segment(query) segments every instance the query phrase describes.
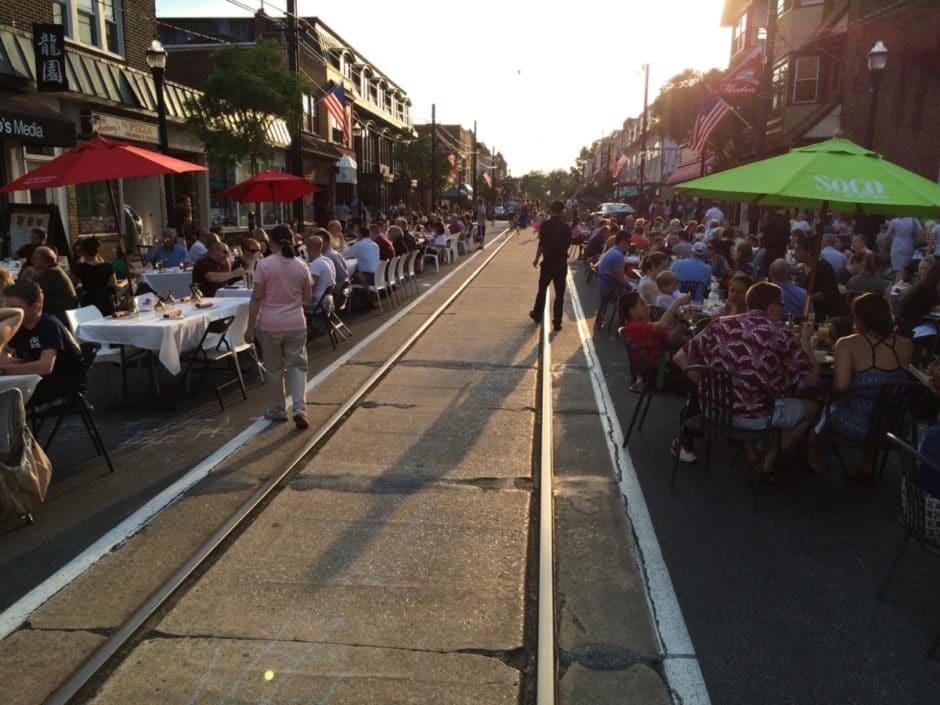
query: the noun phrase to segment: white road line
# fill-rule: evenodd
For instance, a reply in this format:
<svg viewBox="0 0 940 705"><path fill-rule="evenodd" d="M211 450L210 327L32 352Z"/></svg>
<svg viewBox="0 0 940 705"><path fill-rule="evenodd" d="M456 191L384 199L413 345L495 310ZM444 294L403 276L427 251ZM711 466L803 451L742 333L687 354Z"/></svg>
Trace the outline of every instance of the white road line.
<svg viewBox="0 0 940 705"><path fill-rule="evenodd" d="M222 463L272 423L260 418L137 510L45 580L27 593L0 614L0 639L4 639L26 622L34 611L81 575L117 546L138 532L157 515L195 485L206 477ZM308 392L320 384L414 309L424 298L420 294L408 305L373 332L307 382L306 388ZM458 266L423 293L428 294L439 288L482 253L476 250ZM486 247L490 246L509 231L504 230L487 242Z"/></svg>
<svg viewBox="0 0 940 705"><path fill-rule="evenodd" d="M570 269L566 280L582 344L613 467L617 472L620 490L625 500L627 514L631 522L641 570L645 579L645 590L653 622L662 648L664 673L674 701L682 705L709 705L710 700L693 646L660 547L631 456L623 446L622 428L601 368Z"/></svg>

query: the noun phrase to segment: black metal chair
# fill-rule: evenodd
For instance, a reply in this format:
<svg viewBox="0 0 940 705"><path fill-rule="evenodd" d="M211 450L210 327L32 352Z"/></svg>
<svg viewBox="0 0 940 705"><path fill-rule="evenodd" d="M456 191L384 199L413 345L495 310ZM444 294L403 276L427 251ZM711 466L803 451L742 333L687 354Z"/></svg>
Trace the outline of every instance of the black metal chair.
<svg viewBox="0 0 940 705"><path fill-rule="evenodd" d="M332 291L326 290L307 313L308 333L312 335L328 334L333 350L335 350L339 339L346 340L352 333L338 316L334 306L325 299Z"/></svg>
<svg viewBox="0 0 940 705"><path fill-rule="evenodd" d="M177 396L188 381L195 365L199 363L202 367L202 373L192 391L194 397L207 376L212 381L216 397L222 411L224 407L221 390L236 384L240 387L243 398L247 400L247 391L235 348L228 339L227 335L235 319L234 315L210 322L197 346L181 356L181 361L186 362L176 392ZM226 359L235 371L235 378L220 384L213 372L213 364ZM207 343L211 336L219 336L215 344Z"/></svg>
<svg viewBox="0 0 940 705"><path fill-rule="evenodd" d="M940 499L925 492L921 484L921 472L926 471L936 473L940 478L940 466L919 452L913 447L892 433L887 433L888 441L904 460L901 465L904 473L901 485L901 512L899 518L904 529L904 535L890 566L889 571L880 585L877 596L880 601L884 599L888 588L911 538L918 542L931 553L940 557ZM938 633L928 650L928 655L936 658L940 649L940 633Z"/></svg>
<svg viewBox="0 0 940 705"><path fill-rule="evenodd" d="M689 294L694 303L701 303L704 299L708 289L708 285L700 281L690 280L678 282L678 288L681 293L685 294Z"/></svg>
<svg viewBox="0 0 940 705"><path fill-rule="evenodd" d="M619 328L618 332L624 343L627 352L630 375L630 382L629 391L638 396L628 427L624 436L623 447L627 447L635 425L637 431L641 433L652 399L656 396L677 396L664 388L664 381L666 362L666 357L662 355L653 360L649 360L640 355L634 355L640 358L640 362L634 363L633 358L630 354L632 341L625 336L623 328ZM639 425L636 424L639 417Z"/></svg>
<svg viewBox="0 0 940 705"><path fill-rule="evenodd" d="M840 450L847 449L875 451L873 467L878 467L878 479L883 476L888 454L896 447L887 439L889 433L916 441L914 424L910 413L914 398L921 391L918 383L901 382L860 388L835 399L831 398L827 402L825 414L827 421L825 429L826 455L825 507L828 512L832 477L832 454L836 456L845 473L849 471ZM870 408L871 412L864 434L858 436L850 435L840 430L838 423L832 422L833 404L856 410Z"/></svg>
<svg viewBox="0 0 940 705"><path fill-rule="evenodd" d="M599 282L604 282L608 287L607 293L600 295L600 301L595 323L603 329L605 326L609 329L618 313L619 308L618 303L621 296L629 292L633 289L628 285L620 282L610 275L605 273L598 273Z"/></svg>
<svg viewBox="0 0 940 705"><path fill-rule="evenodd" d="M85 396L85 390L81 387L76 387L61 398L27 407L29 422L37 441L44 423L55 416L55 423L48 437L42 445L46 451L50 447L65 416L78 416L82 421L95 448L97 455L103 456L111 473L115 469L94 421L93 414L94 409ZM97 343L82 343L80 346L83 362L86 372L91 369L101 345Z"/></svg>
<svg viewBox="0 0 940 705"><path fill-rule="evenodd" d="M772 442L779 442L779 433L771 426L775 400L773 392L760 381L739 373L702 365L687 367L686 374L697 386L701 412L690 418L680 420L680 437L687 434L703 438L706 445L705 468L710 469L711 450L715 441L731 444L753 444L757 449L758 456L754 474L756 488L763 484L763 462ZM761 406L757 411L757 416L766 418L765 424L757 429L740 428L734 424L734 406L737 395L734 389L736 385L756 394L761 400ZM672 471L671 486L675 488L680 460L676 454Z"/></svg>

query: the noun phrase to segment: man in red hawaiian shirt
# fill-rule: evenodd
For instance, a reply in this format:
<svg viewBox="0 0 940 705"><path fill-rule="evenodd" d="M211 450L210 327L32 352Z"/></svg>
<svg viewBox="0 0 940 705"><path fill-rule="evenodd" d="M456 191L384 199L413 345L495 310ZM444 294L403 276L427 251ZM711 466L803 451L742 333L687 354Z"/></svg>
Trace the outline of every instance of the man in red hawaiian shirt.
<svg viewBox="0 0 940 705"><path fill-rule="evenodd" d="M770 425L781 430L781 449L786 450L803 437L819 413L819 406L811 400L785 396L792 385L800 379L811 385L818 384L819 368L811 347L812 325L804 324L798 335L781 325L782 293L779 287L762 281L750 287L746 295L747 312L739 315L722 317L711 324L700 334L690 340L674 357L675 364L683 369L693 365L703 365L736 372L755 379L770 388L776 399ZM760 394L750 384L735 384L734 425L746 429L759 429L766 425L766 409ZM765 459L764 472L770 475L776 456L776 446L772 445Z"/></svg>

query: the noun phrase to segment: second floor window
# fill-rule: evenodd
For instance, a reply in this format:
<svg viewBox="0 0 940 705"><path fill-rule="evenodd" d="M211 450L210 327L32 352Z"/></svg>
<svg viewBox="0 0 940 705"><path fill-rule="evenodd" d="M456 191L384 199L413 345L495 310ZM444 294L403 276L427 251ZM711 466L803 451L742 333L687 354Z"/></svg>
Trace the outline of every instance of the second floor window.
<svg viewBox="0 0 940 705"><path fill-rule="evenodd" d="M318 99L306 93L302 98L303 110L303 122L302 129L313 134L320 134L318 119Z"/></svg>
<svg viewBox="0 0 940 705"><path fill-rule="evenodd" d="M732 55L744 49L747 45L747 27L748 13L744 12L738 19L733 28L732 37Z"/></svg>
<svg viewBox="0 0 940 705"><path fill-rule="evenodd" d="M66 36L82 44L115 54L122 53L122 40L118 0L53 0L52 5L52 14L54 22L64 24Z"/></svg>
<svg viewBox="0 0 940 705"><path fill-rule="evenodd" d="M818 92L820 65L819 56L805 56L796 58L795 62L792 103L812 103L818 101Z"/></svg>

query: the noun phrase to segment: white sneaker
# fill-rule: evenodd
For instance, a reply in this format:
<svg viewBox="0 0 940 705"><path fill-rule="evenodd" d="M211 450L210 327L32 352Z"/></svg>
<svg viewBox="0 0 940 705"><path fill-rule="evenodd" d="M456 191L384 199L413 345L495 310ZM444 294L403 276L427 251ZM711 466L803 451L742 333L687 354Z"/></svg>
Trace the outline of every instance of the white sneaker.
<svg viewBox="0 0 940 705"><path fill-rule="evenodd" d="M671 448L671 453L673 456L677 456L680 462L689 463L694 463L698 461L698 458L694 452L684 449L678 441L673 441Z"/></svg>

